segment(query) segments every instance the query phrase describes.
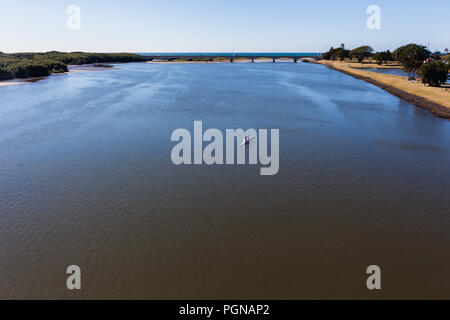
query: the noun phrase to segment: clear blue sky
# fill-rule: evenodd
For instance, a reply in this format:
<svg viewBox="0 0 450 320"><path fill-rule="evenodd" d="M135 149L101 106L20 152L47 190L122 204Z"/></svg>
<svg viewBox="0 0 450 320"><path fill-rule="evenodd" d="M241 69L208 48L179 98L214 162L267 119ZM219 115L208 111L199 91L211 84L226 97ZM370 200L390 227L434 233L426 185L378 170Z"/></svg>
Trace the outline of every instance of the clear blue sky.
<svg viewBox="0 0 450 320"><path fill-rule="evenodd" d="M338 46L342 42L351 48L358 45L367 44L378 50L393 49L402 44L414 42L430 46L430 50L450 48L449 24L450 0L423 1L413 0L362 0L330 1L278 0L274 1L258 0L114 0L0 0L0 50L5 52L58 50L62 51L133 52L323 52L331 46ZM367 7L374 4L381 8L381 30L370 30L366 27ZM65 11L69 5L78 5L81 9L81 30L69 30L66 25L68 15Z"/></svg>

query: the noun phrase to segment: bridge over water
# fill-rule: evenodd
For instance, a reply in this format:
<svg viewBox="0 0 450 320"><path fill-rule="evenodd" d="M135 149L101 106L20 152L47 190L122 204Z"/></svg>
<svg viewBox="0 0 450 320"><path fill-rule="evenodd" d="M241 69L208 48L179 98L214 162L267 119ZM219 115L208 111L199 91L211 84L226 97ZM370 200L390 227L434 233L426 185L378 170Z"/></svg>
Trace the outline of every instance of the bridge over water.
<svg viewBox="0 0 450 320"><path fill-rule="evenodd" d="M229 60L232 64L235 60L242 59L251 60L252 64L256 59L271 59L274 64L278 59L289 59L296 63L300 60L305 59L313 59L318 60L321 58L321 54L310 55L300 54L268 54L262 53L260 54L194 54L167 54L143 55L148 61L152 61L156 60L161 61L172 61L176 60L181 59L188 61L204 61L225 60Z"/></svg>

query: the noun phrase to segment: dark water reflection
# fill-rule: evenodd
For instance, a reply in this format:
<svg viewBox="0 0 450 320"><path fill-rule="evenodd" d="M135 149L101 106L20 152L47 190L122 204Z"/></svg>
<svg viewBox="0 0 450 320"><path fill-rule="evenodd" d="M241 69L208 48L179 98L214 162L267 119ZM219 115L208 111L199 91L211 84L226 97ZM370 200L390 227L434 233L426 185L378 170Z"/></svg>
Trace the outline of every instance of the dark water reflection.
<svg viewBox="0 0 450 320"><path fill-rule="evenodd" d="M0 89L0 298L385 298L450 298L450 124L371 85L317 64L126 64L115 70L55 76L33 84ZM275 176L259 177L259 166L174 166L170 160L172 129L192 128L194 120L202 120L205 128L280 128L280 173ZM367 291L365 270L372 263L382 267L382 292ZM82 268L82 291L67 291L65 268L75 263Z"/></svg>

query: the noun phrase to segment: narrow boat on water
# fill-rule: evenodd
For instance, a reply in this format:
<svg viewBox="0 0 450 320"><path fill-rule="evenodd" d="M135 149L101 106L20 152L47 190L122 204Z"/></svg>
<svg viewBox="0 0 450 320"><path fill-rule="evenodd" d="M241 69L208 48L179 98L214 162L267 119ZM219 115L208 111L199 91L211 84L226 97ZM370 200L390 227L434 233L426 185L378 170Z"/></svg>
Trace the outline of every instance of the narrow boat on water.
<svg viewBox="0 0 450 320"><path fill-rule="evenodd" d="M250 142L253 138L254 137L247 136L246 135L242 141L241 145L246 145L250 143Z"/></svg>

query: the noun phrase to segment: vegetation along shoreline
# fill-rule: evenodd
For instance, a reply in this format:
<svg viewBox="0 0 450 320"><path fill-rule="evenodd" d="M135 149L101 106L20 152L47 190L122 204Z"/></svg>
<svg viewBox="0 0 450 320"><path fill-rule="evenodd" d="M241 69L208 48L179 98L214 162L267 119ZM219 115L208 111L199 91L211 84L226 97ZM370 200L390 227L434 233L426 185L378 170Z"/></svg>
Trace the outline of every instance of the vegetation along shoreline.
<svg viewBox="0 0 450 320"><path fill-rule="evenodd" d="M76 65L97 64L97 66L110 67L104 63L144 62L146 60L138 54L122 53L91 53L75 52L67 53L52 51L44 53L14 53L8 54L0 52L0 80L23 79L45 77L51 74L64 73L69 71L68 65Z"/></svg>
<svg viewBox="0 0 450 320"><path fill-rule="evenodd" d="M418 107L424 108L439 117L450 120L450 85L445 83L449 79L450 59L449 49L445 49L444 53L438 52L432 53L425 48L427 47L412 43L400 47L393 52L387 51L374 53L373 49L369 46L363 46L348 51L343 43L338 49L332 48L322 55L322 60L316 61L312 59L306 62L321 64L338 71L377 86L386 91ZM372 72L368 68L391 69L402 67L408 77Z"/></svg>

